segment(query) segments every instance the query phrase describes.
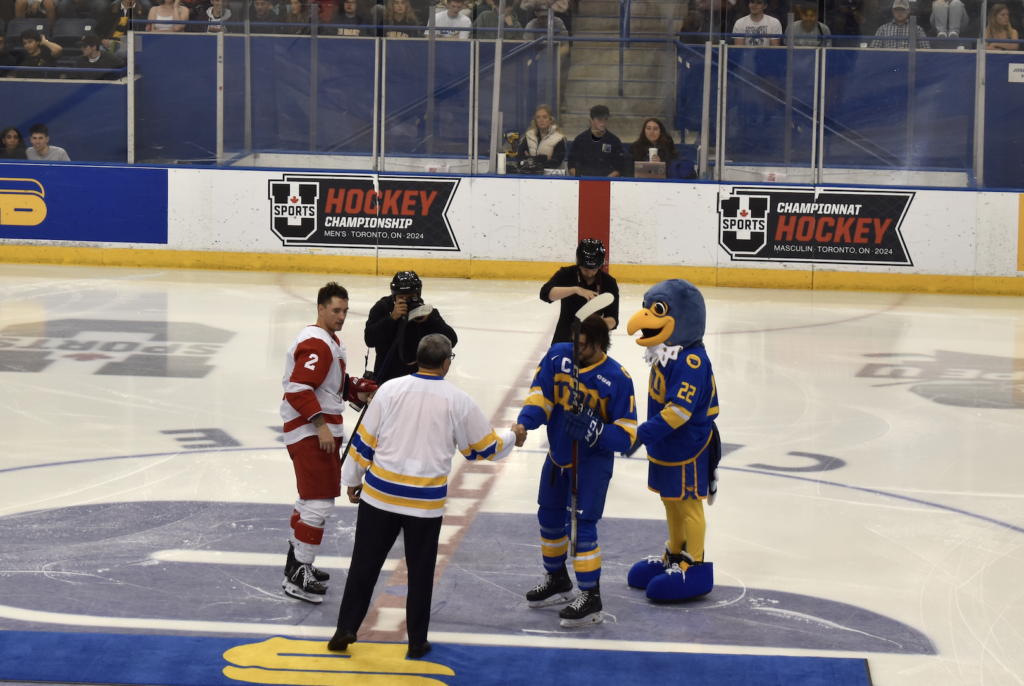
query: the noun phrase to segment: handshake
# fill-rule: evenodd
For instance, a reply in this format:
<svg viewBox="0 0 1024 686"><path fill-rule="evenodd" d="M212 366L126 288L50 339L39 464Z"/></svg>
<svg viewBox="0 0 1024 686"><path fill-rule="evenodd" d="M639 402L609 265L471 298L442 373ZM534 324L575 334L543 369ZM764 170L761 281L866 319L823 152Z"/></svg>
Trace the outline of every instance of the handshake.
<svg viewBox="0 0 1024 686"><path fill-rule="evenodd" d="M587 408L578 414L567 412L563 415L563 429L565 434L575 441L585 442L591 447L596 447L605 427L603 420L595 414L591 408ZM522 447L527 437L527 429L521 424L516 423L511 426L511 430L516 434L516 447Z"/></svg>

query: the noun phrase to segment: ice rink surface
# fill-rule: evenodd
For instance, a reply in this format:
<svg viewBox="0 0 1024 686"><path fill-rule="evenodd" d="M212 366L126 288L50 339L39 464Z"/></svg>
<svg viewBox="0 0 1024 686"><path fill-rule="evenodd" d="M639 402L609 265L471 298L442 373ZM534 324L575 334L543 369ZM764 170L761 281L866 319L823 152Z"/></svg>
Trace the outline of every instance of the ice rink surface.
<svg viewBox="0 0 1024 686"><path fill-rule="evenodd" d="M647 490L645 456L617 459L600 533L604 562L602 588L608 623L579 631L561 629L555 608L528 610L522 595L542 577L534 507L546 440L537 432L503 464L457 463L442 541L430 638L436 642L687 652L866 657L875 685L1023 684L1024 672L1024 302L1016 298L702 288L709 309L706 342L721 400L720 430L727 447L718 502L708 509L707 559L716 563L716 589L703 601L657 608L625 585L625 572L638 558L661 552L666 531L660 500ZM340 505L318 562L335 575L326 602L316 607L282 596L279 583L295 481L280 435L279 410L284 353L302 327L315 321L315 291L331 278L349 288L351 311L342 333L352 374L363 372L362 330L369 307L388 291L388 278L1 265L0 290L0 629L323 638L331 635L352 542L354 506ZM558 308L538 300L539 282L426 279L423 295L457 331L459 340L449 380L471 394L498 426L512 423L553 330ZM399 544L383 574L365 629L370 640L403 641L404 570ZM613 333L611 354L634 378L641 420L645 418L648 368L622 326ZM640 308L645 286L621 286L621 320Z"/></svg>

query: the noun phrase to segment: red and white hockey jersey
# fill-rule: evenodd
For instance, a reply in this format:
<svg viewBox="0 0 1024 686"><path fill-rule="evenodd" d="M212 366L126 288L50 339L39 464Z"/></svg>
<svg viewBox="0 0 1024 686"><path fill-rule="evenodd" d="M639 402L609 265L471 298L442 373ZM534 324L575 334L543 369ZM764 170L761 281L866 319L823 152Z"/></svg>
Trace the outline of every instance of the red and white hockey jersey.
<svg viewBox="0 0 1024 686"><path fill-rule="evenodd" d="M316 427L308 420L320 412L336 438L343 436L342 424L343 402L350 383L346 373L347 357L345 346L335 335L315 325L309 325L301 332L286 354L286 367L283 379L284 395L279 412L284 422L284 436L286 444L291 445L307 437L317 435Z"/></svg>

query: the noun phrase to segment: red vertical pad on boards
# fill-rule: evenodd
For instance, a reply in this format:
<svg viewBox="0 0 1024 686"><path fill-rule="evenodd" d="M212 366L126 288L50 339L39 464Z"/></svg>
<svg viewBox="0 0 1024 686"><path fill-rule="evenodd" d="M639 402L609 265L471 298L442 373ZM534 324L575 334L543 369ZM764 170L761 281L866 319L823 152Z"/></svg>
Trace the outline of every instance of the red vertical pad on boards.
<svg viewBox="0 0 1024 686"><path fill-rule="evenodd" d="M595 238L602 241L606 249L606 258L604 269L607 272L610 253L609 237L610 233L610 181L600 181L580 180L579 185L578 241L588 238Z"/></svg>

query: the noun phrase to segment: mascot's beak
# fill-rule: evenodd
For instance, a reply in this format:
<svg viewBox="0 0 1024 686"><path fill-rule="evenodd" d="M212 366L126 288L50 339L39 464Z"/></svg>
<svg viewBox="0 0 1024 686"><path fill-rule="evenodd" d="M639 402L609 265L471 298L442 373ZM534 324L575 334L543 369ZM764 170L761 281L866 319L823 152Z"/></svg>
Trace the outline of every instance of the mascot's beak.
<svg viewBox="0 0 1024 686"><path fill-rule="evenodd" d="M634 314L630 319L627 325L627 334L632 335L638 331L643 331L643 336L636 341L641 347L653 347L668 340L674 330L675 321L672 317L667 315L659 317L649 309L642 309Z"/></svg>

